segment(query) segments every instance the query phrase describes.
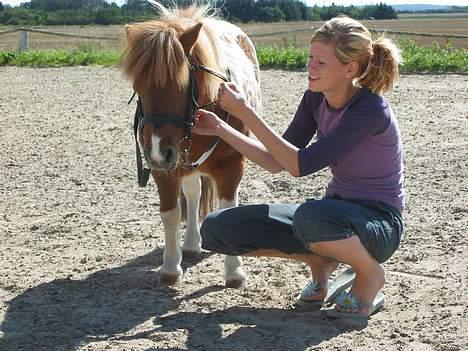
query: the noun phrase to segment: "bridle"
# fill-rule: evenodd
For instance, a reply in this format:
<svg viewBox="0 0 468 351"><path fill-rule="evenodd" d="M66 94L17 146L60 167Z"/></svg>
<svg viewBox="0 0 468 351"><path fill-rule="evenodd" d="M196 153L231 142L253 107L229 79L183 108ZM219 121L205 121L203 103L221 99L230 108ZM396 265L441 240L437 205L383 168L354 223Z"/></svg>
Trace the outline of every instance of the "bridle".
<svg viewBox="0 0 468 351"><path fill-rule="evenodd" d="M219 103L216 100L200 106L198 103L198 87L195 75L195 72L205 72L215 76L225 82L230 82L230 71L227 69L227 77L207 67L194 61L192 57L188 55L187 59L189 66L189 78L187 111L184 116L175 116L164 113L153 113L145 114L143 113L141 97L137 96L137 104L135 113L133 126L136 149L136 154L138 185L144 188L147 184L151 170L150 166L143 162L137 134L142 132L144 126L149 123L157 129L168 123L178 126L184 130L184 136L179 142L184 142L185 144L183 151L186 161L185 165L188 169L192 170L197 167L209 157L219 142L219 138L210 146L209 150L202 154L198 160L194 162L189 162L189 154L191 145L192 129L194 125L195 116L197 109L204 109ZM129 105L137 94L135 91L127 104ZM226 120L230 117L228 113Z"/></svg>

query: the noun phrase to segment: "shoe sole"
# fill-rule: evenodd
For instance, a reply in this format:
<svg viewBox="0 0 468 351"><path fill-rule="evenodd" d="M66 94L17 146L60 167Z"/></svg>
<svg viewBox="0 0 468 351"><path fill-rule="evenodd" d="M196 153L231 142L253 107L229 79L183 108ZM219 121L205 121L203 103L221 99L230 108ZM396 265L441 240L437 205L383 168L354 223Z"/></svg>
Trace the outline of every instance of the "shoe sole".
<svg viewBox="0 0 468 351"><path fill-rule="evenodd" d="M324 301L309 301L301 299L301 294L298 295L296 299L295 306L308 308L313 309L318 309L324 306L330 305L340 293L350 287L354 281L355 277L355 274L351 267L337 274L337 275L334 279L330 281L328 288L328 293Z"/></svg>
<svg viewBox="0 0 468 351"><path fill-rule="evenodd" d="M384 305L385 301L385 297L383 293L379 292L375 298L372 305L369 310L367 314L347 312L343 312L332 309L327 310L326 313L327 317L336 318L342 318L360 320L365 320L369 318L373 314L377 312Z"/></svg>

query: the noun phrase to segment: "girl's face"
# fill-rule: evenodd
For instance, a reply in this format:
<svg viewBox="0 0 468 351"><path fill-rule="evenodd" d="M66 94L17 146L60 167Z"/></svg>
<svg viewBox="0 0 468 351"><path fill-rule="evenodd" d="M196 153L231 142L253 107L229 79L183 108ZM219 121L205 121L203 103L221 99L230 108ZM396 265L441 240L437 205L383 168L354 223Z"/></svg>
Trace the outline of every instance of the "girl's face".
<svg viewBox="0 0 468 351"><path fill-rule="evenodd" d="M335 48L333 43L326 43L318 41L312 43L309 48L308 71L308 85L310 90L315 92L330 93L347 86L352 81L352 77L349 76L349 65L341 63L336 57L334 52Z"/></svg>

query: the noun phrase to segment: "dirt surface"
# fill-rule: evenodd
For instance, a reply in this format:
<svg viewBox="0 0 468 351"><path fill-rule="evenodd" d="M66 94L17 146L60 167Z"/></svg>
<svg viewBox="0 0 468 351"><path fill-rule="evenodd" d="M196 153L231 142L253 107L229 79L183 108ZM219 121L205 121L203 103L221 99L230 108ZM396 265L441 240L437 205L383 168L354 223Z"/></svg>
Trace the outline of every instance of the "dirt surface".
<svg viewBox="0 0 468 351"><path fill-rule="evenodd" d="M297 311L290 307L309 273L305 266L292 261L264 258L246 258L243 265L249 274L247 289L224 289L222 256L205 252L200 262L184 263L183 283L171 289L157 290L156 285L164 245L158 209L158 197L152 186L142 189L137 188L132 133L127 126L135 108L126 104L132 90L117 69L84 67L40 69L0 67L0 350L305 350L429 350L452 351L467 349L467 285L468 99L468 76L403 76L389 97L401 126L405 146L406 188L408 195L405 236L401 248L386 264L386 306L365 325L328 319L321 312ZM264 202L300 202L322 194L330 173L326 170L300 180L283 174L272 176L249 163L240 191L240 203L245 204ZM278 132L284 130L306 87L304 72L262 71L264 116Z"/></svg>

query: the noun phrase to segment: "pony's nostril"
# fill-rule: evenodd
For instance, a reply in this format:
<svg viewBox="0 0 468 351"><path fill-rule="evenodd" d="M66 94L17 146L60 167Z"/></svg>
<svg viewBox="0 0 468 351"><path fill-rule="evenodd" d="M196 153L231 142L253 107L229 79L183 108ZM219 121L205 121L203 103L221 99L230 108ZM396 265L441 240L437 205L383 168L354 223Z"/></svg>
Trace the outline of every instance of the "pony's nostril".
<svg viewBox="0 0 468 351"><path fill-rule="evenodd" d="M171 162L173 159L175 155L175 152L173 148L172 147L168 147L164 149L163 149L161 153L164 158L166 162Z"/></svg>

